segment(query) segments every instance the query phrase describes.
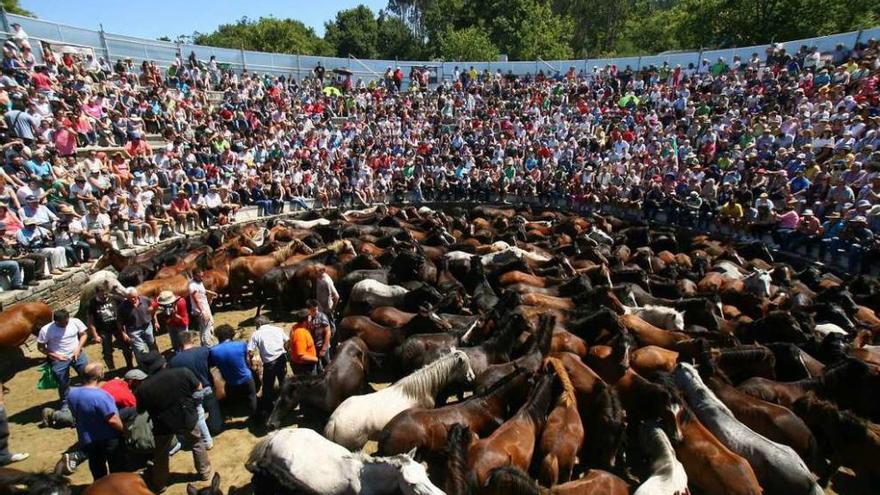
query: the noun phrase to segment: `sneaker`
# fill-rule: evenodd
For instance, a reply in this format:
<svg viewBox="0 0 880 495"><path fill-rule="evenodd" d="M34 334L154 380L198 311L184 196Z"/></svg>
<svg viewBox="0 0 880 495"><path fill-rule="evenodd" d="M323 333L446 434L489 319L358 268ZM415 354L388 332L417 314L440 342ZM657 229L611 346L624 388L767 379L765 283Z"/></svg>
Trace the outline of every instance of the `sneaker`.
<svg viewBox="0 0 880 495"><path fill-rule="evenodd" d="M66 453L62 454L61 465L62 473L68 476L73 474L78 466L78 461L73 453L69 452L64 452Z"/></svg>
<svg viewBox="0 0 880 495"><path fill-rule="evenodd" d="M44 407L41 412L42 422L42 426L47 427L52 427L54 423L54 418L55 410L48 407Z"/></svg>
<svg viewBox="0 0 880 495"><path fill-rule="evenodd" d="M177 453L182 449L182 445L178 440L177 443L170 449L169 453L169 457L173 456Z"/></svg>
<svg viewBox="0 0 880 495"><path fill-rule="evenodd" d="M12 463L19 462L29 458L30 454L28 453L16 453L11 455L10 460L9 462Z"/></svg>

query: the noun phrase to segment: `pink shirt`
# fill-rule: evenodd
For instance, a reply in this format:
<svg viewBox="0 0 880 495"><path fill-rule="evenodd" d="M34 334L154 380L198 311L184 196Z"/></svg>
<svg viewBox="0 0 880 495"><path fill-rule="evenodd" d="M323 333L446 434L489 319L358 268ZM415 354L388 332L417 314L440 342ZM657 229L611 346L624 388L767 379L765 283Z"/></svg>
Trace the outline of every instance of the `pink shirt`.
<svg viewBox="0 0 880 495"><path fill-rule="evenodd" d="M787 229L795 229L799 222L799 216L797 212L793 210L784 213L779 216L780 222L779 227Z"/></svg>

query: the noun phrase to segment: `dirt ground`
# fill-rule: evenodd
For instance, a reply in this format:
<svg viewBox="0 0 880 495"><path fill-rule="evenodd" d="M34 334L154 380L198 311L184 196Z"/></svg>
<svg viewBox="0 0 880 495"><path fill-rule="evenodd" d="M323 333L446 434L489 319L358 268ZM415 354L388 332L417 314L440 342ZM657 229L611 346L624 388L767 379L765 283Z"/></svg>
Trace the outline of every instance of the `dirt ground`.
<svg viewBox="0 0 880 495"><path fill-rule="evenodd" d="M39 424L41 411L44 407L57 407L57 390L37 390L39 355L35 348L25 354L29 361L6 385L10 390L5 399L11 434L10 449L14 452L29 452L31 457L13 467L31 471L51 471L63 452L77 441L74 429L55 430L42 428ZM227 426L225 431L214 438L214 447L209 453L215 471L220 472L224 493L234 485L237 495L250 494L250 473L243 467L247 457L262 431L251 432L244 424L242 409L222 404ZM187 482L201 486L208 484L198 481L189 452L182 451L171 458L171 477L167 495L185 495ZM227 324L241 328L241 338L245 338L253 332L253 308L241 310L221 311L215 315L216 325ZM851 474L844 470L834 478L832 487L825 491L828 495L877 493L855 480ZM76 493L92 482L88 467L84 463L70 478ZM275 323L286 328L296 320L293 314L269 314ZM99 345L89 345L85 351L91 361L101 360ZM170 348L170 341L167 335L158 336L159 349L164 351ZM298 422L295 415L291 413L283 424L294 424ZM321 425L299 422L302 427L320 428ZM125 362L118 350L115 357L117 365ZM372 441L365 449L368 453L376 448ZM385 385L373 384L376 389Z"/></svg>
<svg viewBox="0 0 880 495"><path fill-rule="evenodd" d="M25 353L30 362L5 385L11 390L4 398L11 430L10 449L14 452L29 452L32 457L14 465L15 468L33 471L51 471L65 450L76 442L75 429L48 429L40 427L41 411L44 407L58 407L57 390L39 390L35 387L39 377L38 368L40 355L35 348ZM243 410L223 404L227 427L223 433L215 437L213 447L209 454L215 471L220 472L224 494L231 485L240 488L249 485L250 475L244 467L244 463L252 447L263 432L251 432L244 424ZM182 450L171 458L171 476L169 488L165 493L172 495L186 495L186 483L191 482L199 486L208 484L198 481L190 453ZM229 324L235 327L243 326L241 338L246 338L253 330L253 309L220 312L215 315L215 325ZM71 477L72 485L79 491L91 482L91 476L87 465L83 463ZM90 345L85 349L90 361L101 360L100 345ZM293 315L279 315L275 322L287 328L294 320ZM170 349L170 340L166 334L157 338L160 351ZM117 350L115 360L117 366L124 363L121 353ZM235 491L240 495L251 493L249 489ZM296 419L291 415L285 423L290 423Z"/></svg>

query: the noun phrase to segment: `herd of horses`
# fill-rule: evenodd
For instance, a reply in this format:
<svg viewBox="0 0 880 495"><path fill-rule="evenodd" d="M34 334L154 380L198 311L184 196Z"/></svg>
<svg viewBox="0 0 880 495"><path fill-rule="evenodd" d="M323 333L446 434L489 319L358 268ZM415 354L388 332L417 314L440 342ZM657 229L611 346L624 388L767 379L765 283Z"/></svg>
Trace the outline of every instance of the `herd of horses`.
<svg viewBox="0 0 880 495"><path fill-rule="evenodd" d="M133 261L110 251L98 264L117 268L118 277L100 271L83 290L86 299L97 284L137 287L147 297L169 289L183 297L192 270L201 268L206 287L220 295L217 305L240 305L251 299L258 310L297 311L314 293L316 278L326 271L341 294L332 362L318 375L288 377L266 425L272 432L261 438L246 461L254 493L530 494L820 494L833 476L854 476L853 483L874 487L880 479L880 345L880 281L864 276L843 280L812 265L797 268L777 260L761 243L733 245L703 236L680 236L673 230L601 216L489 206L445 209L383 206L354 211L336 212L211 234L204 245L181 245L173 256L145 256ZM17 322L21 333L0 324L0 344L19 345L45 313L24 304L0 313L0 322ZM390 383L376 390L370 383Z"/></svg>

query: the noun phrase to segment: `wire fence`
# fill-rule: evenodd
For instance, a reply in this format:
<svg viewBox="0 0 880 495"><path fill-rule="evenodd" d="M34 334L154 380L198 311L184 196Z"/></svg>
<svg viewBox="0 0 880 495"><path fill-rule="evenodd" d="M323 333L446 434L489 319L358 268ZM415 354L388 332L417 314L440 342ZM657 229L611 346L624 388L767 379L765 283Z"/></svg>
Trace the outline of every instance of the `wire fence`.
<svg viewBox="0 0 880 495"><path fill-rule="evenodd" d="M721 57L730 63L736 55L746 61L756 53L762 57L769 45L759 45L747 47L657 54L632 57L544 61L450 61L446 62L382 60L313 56L271 53L151 40L73 26L61 23L11 14L0 10L4 30L8 34L11 23L19 23L32 39L52 43L91 48L97 56L109 61L130 58L135 62L152 61L164 69L173 63L178 53L187 58L192 51L202 61L214 56L217 62L232 69L289 76L299 79L312 73L319 63L328 70L346 68L359 78L369 80L378 78L390 67L400 67L406 72L412 67L428 67L434 71L438 80L450 79L457 70L498 71L520 75L566 71L570 68L591 72L593 68L614 65L621 69L630 68L637 71L644 67L659 66L663 64L698 67L702 59L714 61ZM874 28L814 38L781 42L782 46L790 53L798 51L802 46L817 47L823 52L830 52L840 44L851 49L861 42L880 37L880 26ZM42 62L42 47L40 43L32 43L35 57Z"/></svg>

